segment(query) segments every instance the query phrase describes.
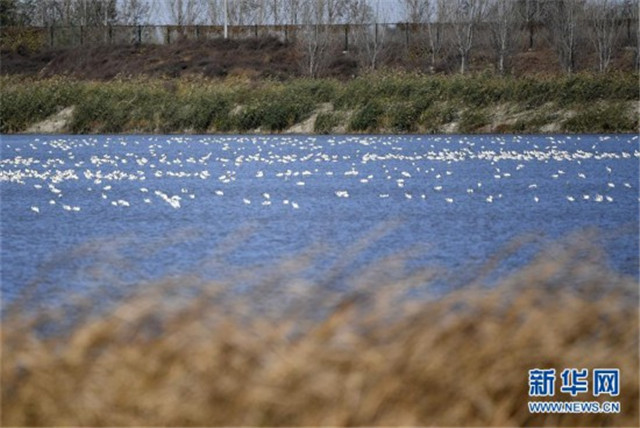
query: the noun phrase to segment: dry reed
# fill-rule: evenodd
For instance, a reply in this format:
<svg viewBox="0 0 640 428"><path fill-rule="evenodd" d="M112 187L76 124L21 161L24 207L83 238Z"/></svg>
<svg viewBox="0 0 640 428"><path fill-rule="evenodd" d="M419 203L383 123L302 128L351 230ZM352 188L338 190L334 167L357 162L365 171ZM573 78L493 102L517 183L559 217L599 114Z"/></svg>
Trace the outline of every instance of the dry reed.
<svg viewBox="0 0 640 428"><path fill-rule="evenodd" d="M435 280L433 271L406 272L395 258L359 272L347 292L332 291L323 281L312 283L302 273L309 259L300 256L266 272L242 273L226 282L205 282L191 278L170 278L141 290L108 310L82 320L64 332L43 334L37 330L62 315L54 310L40 311L36 316L8 309L2 324L2 424L14 426L421 426L638 426L638 297L636 281L608 272L592 249L572 244L547 249L527 266L490 287L475 282L438 298L412 298L416 286ZM569 368L620 368L621 372L621 414L532 415L528 412L528 369L555 368L557 372ZM325 275L335 282L341 267ZM232 291L230 285L243 284L243 293ZM590 394L576 399L594 401Z"/></svg>

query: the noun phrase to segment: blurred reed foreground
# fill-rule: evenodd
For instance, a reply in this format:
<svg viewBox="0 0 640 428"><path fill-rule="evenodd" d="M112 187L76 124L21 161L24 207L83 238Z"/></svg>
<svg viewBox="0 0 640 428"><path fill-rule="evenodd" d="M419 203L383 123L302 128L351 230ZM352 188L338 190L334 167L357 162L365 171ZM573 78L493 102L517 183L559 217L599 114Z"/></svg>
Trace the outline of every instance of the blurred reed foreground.
<svg viewBox="0 0 640 428"><path fill-rule="evenodd" d="M618 276L603 266L601 253L580 241L549 247L525 267L489 287L480 284L482 277L437 298L414 287L453 278L431 269L409 270L397 259L389 259L351 275L349 291L337 291L331 285L342 280L344 265L329 271L323 281L309 282L302 273L312 257L305 255L264 271L244 271L226 281L207 282L193 277L171 278L142 288L113 306L100 310L82 298L60 311L41 309L34 316L15 303L5 311L2 326L2 425L95 426L294 426L499 425L520 426L638 426L638 287L635 279ZM620 368L621 374L620 397L592 397L591 380L589 393L577 395L576 400L620 400L621 414L532 415L528 410L528 369L555 368L558 374L565 368ZM42 329L68 319L73 312L73 320L64 332L44 333ZM560 394L557 380L555 400L572 400L569 394Z"/></svg>

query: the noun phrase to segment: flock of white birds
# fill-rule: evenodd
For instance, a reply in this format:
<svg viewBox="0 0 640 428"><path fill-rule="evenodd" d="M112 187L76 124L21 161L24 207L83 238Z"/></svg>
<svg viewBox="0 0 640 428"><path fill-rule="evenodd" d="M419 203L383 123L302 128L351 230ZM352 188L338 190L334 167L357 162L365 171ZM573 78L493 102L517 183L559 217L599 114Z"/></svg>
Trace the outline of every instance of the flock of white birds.
<svg viewBox="0 0 640 428"><path fill-rule="evenodd" d="M32 187L37 194L25 209L35 214L57 209L73 213L97 203L117 209L125 209L134 205L161 203L177 210L196 198L230 198L247 205L271 206L278 203L297 210L302 202L294 200L296 192L285 193L282 186L275 186L273 191L260 193L258 199L250 186L235 186L240 175L245 181L250 170L250 183L260 180L280 180L298 189L303 189L318 176L323 176L323 188L314 187L308 192L325 192L338 200L355 197L353 189L363 185L369 197L424 201L436 199L451 205L466 198L479 198L489 204L504 198L499 186L491 183L492 192L485 190L489 181L496 180L505 185L536 162L551 164L549 176L528 175L526 189L532 202L537 203L545 196L536 180L589 180L589 172L572 167L571 178L563 165L570 163L578 166L587 161L600 160L603 170L588 192L565 194L566 203L587 202L614 203L611 190L620 187L637 194L637 182L617 180L613 165L617 160L626 159L637 163L640 156L636 136L629 136L626 149L609 150L607 142L611 137L602 135L571 150L564 146L566 141L579 142L582 136L549 136L533 141L524 136L413 136L410 149L403 143L408 137L338 136L326 137L304 136L129 136L125 137L62 136L50 138L34 137L26 141L3 137L0 165L0 182ZM454 195L447 189L452 175L459 173L454 164L471 160L483 161L485 175ZM195 186L193 179L207 183Z"/></svg>

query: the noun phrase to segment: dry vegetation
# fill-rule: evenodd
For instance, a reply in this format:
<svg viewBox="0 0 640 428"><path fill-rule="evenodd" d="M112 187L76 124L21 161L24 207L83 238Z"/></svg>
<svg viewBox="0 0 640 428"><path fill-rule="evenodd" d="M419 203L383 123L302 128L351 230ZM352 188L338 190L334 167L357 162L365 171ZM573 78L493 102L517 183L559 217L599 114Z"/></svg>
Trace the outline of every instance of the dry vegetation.
<svg viewBox="0 0 640 428"><path fill-rule="evenodd" d="M302 78L281 82L270 80L254 81L243 78L209 79L198 77L175 79L141 78L96 82L65 78L37 79L13 76L0 76L0 133L26 133L41 121L52 120L65 109L73 107L67 123L60 129L45 131L80 134L103 133L282 133L318 114L305 132L328 133L343 132L366 133L545 133L552 124L552 132L603 133L635 132L638 128L638 75L629 73L583 74L561 77L504 78L489 74L459 76L433 76L420 74L379 72L365 75L348 81Z"/></svg>
<svg viewBox="0 0 640 428"><path fill-rule="evenodd" d="M329 270L322 281L311 283L302 275L312 257L302 256L264 271L242 272L228 281L206 282L192 278L172 278L139 290L136 295L100 312L86 302L75 305L76 324L62 333L35 333L70 316L69 306L63 313L48 309L31 316L18 304L6 311L2 329L2 425L95 426L304 426L488 425L518 426L638 426L638 295L635 280L610 273L601 263L601 254L578 239L567 245L558 245L543 252L530 265L502 280L495 288L472 283L441 298L407 298L407 291L415 286L453 277L436 276L434 270L406 271L398 260L386 260L351 277L350 292L328 292L348 268L343 264ZM530 368L621 368L621 415L529 415L527 373ZM231 285L245 287L241 295Z"/></svg>

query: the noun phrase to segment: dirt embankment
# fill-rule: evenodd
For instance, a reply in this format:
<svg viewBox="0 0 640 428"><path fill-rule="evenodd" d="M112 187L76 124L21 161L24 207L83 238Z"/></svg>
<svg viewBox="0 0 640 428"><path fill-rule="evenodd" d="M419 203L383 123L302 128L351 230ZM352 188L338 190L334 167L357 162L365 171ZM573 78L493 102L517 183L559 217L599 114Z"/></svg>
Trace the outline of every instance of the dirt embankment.
<svg viewBox="0 0 640 428"><path fill-rule="evenodd" d="M46 77L65 75L79 79L100 80L110 80L117 76L181 77L196 76L214 78L238 75L255 79L269 78L283 79L305 75L307 69L304 50L292 42L285 42L273 37L264 38L194 41L183 40L170 45L88 45L69 48L35 52L21 46L16 50L1 50L0 74ZM456 74L459 69L459 59L455 51L442 55L436 65L432 66L428 56L420 46L415 46L408 50L404 45L384 48L380 53L378 68L385 69ZM559 64L557 53L549 46L541 42L533 50L522 46L513 52L508 65L508 74L515 76L552 75L565 75ZM342 79L349 79L370 70L361 64L363 57L355 48L344 52L341 47L324 52L325 58L320 60L323 66L318 70L319 77L334 77ZM495 69L495 54L489 47L479 46L474 52L469 66L470 72L483 72ZM634 52L632 48L626 47L615 50L610 68L619 72L632 72L634 67ZM597 71L597 55L586 48L577 60L577 71Z"/></svg>
<svg viewBox="0 0 640 428"><path fill-rule="evenodd" d="M108 45L37 52L30 52L26 50L10 51L2 51L1 74L21 74L48 77L67 75L80 79L99 80L110 80L117 76L136 76L169 77L173 78L192 75L208 77L225 77L231 75L240 75L252 78L272 78L281 79L300 75L302 60L298 51L291 43L285 43L273 38L262 39L193 41L186 41L168 45ZM349 76L353 75L357 66L354 60L346 61L339 59L329 63L327 75L337 76L344 75Z"/></svg>

